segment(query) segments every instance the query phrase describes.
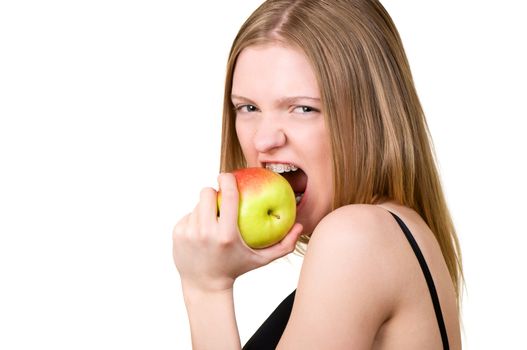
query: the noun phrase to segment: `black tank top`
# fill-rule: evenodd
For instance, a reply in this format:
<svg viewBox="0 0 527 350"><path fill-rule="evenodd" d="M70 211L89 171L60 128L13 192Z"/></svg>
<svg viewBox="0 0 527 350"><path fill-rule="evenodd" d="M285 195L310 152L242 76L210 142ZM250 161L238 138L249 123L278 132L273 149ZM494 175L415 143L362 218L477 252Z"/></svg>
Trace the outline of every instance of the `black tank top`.
<svg viewBox="0 0 527 350"><path fill-rule="evenodd" d="M256 332L248 341L243 348L245 350L260 350L275 349L281 337L289 319L293 304L296 290L283 300ZM390 212L400 226L415 254L422 270L430 293L435 313L443 344L443 349L449 350L449 346L448 339L439 300L435 286L429 269L418 245L410 231L401 219L395 214Z"/></svg>

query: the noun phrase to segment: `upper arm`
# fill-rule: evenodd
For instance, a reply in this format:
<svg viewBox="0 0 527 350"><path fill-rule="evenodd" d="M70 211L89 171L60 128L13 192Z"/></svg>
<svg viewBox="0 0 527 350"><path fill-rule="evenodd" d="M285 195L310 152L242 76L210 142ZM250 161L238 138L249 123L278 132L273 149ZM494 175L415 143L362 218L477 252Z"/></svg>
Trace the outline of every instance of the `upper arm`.
<svg viewBox="0 0 527 350"><path fill-rule="evenodd" d="M288 349L298 348L307 349L369 349L381 324L389 318L395 304L397 283L396 260L391 253L390 239L385 239L392 229L389 213L379 207L366 205L354 205L341 208L331 213L320 222L312 236L304 259L291 316L278 347Z"/></svg>

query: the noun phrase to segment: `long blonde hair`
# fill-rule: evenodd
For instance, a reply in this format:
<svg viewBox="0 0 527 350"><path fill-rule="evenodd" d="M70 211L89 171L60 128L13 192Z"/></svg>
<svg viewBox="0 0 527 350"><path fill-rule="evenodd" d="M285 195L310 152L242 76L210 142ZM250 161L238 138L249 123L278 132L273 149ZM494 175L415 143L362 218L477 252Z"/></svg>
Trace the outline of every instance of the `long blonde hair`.
<svg viewBox="0 0 527 350"><path fill-rule="evenodd" d="M230 98L233 73L237 58L241 51L248 46L278 41L302 49L310 61L318 80L323 108L331 140L333 160L334 209L349 204L375 204L389 199L411 208L421 215L437 238L460 302L462 271L460 247L442 189L434 155L432 141L421 105L418 98L405 52L395 25L382 5L376 0L267 0L244 23L235 39L228 59L224 101L221 155L221 171L229 171L246 165L235 130L235 116Z"/></svg>

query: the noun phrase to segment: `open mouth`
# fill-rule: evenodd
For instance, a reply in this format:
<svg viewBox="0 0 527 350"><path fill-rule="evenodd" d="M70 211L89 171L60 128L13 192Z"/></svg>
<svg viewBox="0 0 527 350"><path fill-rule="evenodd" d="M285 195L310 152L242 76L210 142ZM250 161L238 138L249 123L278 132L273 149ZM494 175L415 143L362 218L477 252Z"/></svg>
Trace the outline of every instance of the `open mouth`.
<svg viewBox="0 0 527 350"><path fill-rule="evenodd" d="M271 163L267 163L266 168L270 170L283 176L290 184L295 194L296 202L298 206L302 199L306 190L308 177L304 171L298 167L292 164Z"/></svg>

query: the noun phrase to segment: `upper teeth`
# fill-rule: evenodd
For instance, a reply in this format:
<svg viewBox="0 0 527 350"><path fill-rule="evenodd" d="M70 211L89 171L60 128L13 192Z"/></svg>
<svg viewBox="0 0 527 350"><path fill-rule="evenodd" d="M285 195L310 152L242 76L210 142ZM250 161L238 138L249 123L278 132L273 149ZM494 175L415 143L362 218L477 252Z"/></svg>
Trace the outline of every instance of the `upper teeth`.
<svg viewBox="0 0 527 350"><path fill-rule="evenodd" d="M276 173L280 173L294 171L298 170L298 168L292 164L274 163L266 163L266 168Z"/></svg>

